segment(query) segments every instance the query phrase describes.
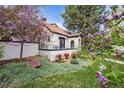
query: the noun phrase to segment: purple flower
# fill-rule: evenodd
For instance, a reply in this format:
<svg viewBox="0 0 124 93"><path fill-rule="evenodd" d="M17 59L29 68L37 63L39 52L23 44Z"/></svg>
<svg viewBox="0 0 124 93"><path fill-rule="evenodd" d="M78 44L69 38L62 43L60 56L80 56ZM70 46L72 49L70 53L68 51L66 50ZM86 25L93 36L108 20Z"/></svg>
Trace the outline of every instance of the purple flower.
<svg viewBox="0 0 124 93"><path fill-rule="evenodd" d="M106 28L109 26L107 24L103 24L103 27Z"/></svg>
<svg viewBox="0 0 124 93"><path fill-rule="evenodd" d="M105 33L105 31L101 31L101 35L104 35Z"/></svg>
<svg viewBox="0 0 124 93"><path fill-rule="evenodd" d="M89 33L87 36L88 38L92 38L94 36Z"/></svg>
<svg viewBox="0 0 124 93"><path fill-rule="evenodd" d="M100 32L97 32L96 31L95 36L100 35Z"/></svg>
<svg viewBox="0 0 124 93"><path fill-rule="evenodd" d="M111 19L116 19L121 18L121 15L117 14L115 14L111 17L114 17Z"/></svg>
<svg viewBox="0 0 124 93"><path fill-rule="evenodd" d="M103 76L99 76L101 77L98 77L98 80L102 82L105 82L109 80L105 77Z"/></svg>
<svg viewBox="0 0 124 93"><path fill-rule="evenodd" d="M101 21L105 22L110 20L105 16L104 15L101 19Z"/></svg>
<svg viewBox="0 0 124 93"><path fill-rule="evenodd" d="M97 71L96 76L97 77L99 81L104 82L108 81L109 80L105 77L104 77L102 72Z"/></svg>

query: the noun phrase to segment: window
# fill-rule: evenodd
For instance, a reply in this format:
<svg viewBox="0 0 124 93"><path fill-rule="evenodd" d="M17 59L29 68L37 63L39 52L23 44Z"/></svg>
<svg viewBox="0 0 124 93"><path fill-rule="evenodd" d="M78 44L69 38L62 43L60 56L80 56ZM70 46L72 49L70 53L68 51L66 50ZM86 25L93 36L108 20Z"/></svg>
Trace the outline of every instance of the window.
<svg viewBox="0 0 124 93"><path fill-rule="evenodd" d="M50 42L50 36L48 36L48 42Z"/></svg>
<svg viewBox="0 0 124 93"><path fill-rule="evenodd" d="M75 47L75 43L74 40L71 40L70 48L73 49Z"/></svg>
<svg viewBox="0 0 124 93"><path fill-rule="evenodd" d="M61 37L59 37L59 44L60 42L59 46L60 44L60 49L64 49L65 47L65 38Z"/></svg>

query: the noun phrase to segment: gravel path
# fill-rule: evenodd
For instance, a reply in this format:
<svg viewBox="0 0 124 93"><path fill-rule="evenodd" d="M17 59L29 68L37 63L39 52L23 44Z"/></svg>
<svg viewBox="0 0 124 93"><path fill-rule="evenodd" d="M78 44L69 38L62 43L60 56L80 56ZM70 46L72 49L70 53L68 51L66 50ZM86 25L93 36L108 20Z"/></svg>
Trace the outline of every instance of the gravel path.
<svg viewBox="0 0 124 93"><path fill-rule="evenodd" d="M114 62L120 64L124 64L124 62L116 60L105 58L106 61L109 61Z"/></svg>

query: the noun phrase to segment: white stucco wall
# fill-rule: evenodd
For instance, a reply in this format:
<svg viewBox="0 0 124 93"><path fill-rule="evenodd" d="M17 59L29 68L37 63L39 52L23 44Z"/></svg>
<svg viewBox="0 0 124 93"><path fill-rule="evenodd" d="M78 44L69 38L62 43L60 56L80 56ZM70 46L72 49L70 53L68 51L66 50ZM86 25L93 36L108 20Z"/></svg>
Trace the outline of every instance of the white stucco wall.
<svg viewBox="0 0 124 93"><path fill-rule="evenodd" d="M45 50L39 50L39 54L46 57L51 61L55 61L56 59L56 55L60 54L63 55L66 53L69 53L71 55L73 53L77 52L79 50L75 49L73 50L57 50L53 51Z"/></svg>
<svg viewBox="0 0 124 93"><path fill-rule="evenodd" d="M59 37L61 37L65 38L65 49L70 48L71 40L74 40L75 44L75 48L79 48L79 47L81 44L81 40L80 36L78 37L70 37L68 38L65 36L57 34L53 33L55 34L52 34L50 38L50 42L47 42L48 47L46 48L51 49L56 49L53 47L58 46L59 49L59 45L60 41L59 43ZM80 43L79 41L80 38Z"/></svg>
<svg viewBox="0 0 124 93"><path fill-rule="evenodd" d="M21 45L20 43L10 42L0 42L0 45L4 46L3 51L3 55L4 57L0 60L6 60L15 58L19 58L20 57L20 53ZM38 44L34 43L24 43L23 52L23 57L33 56L38 55Z"/></svg>
<svg viewBox="0 0 124 93"><path fill-rule="evenodd" d="M59 43L59 37L61 37L65 38L65 49L70 48L71 40L74 40L75 44L75 47L73 48L79 48L79 47L81 44L81 37L80 36L74 37L69 37L55 33L53 33L48 29L46 28L45 30L51 34L50 38L50 42L46 42L46 47L44 48L49 49L55 49L55 46L58 46L59 49L60 46L59 45L60 41ZM80 43L79 41L80 38Z"/></svg>
<svg viewBox="0 0 124 93"><path fill-rule="evenodd" d="M79 48L81 44L81 37L80 36L78 37L72 37L68 38L68 47L71 48L70 46L71 44L72 39L73 40L75 44L75 47L73 48ZM80 43L79 41L80 38Z"/></svg>

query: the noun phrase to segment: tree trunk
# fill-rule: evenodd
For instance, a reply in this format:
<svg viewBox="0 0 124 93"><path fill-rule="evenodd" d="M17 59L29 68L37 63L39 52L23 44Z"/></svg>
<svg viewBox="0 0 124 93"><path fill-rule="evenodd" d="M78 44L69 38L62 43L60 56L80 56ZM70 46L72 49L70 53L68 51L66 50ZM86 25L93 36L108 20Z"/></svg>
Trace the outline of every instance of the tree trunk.
<svg viewBox="0 0 124 93"><path fill-rule="evenodd" d="M23 51L24 41L21 41L21 45L20 56L20 61L22 61L23 53Z"/></svg>

